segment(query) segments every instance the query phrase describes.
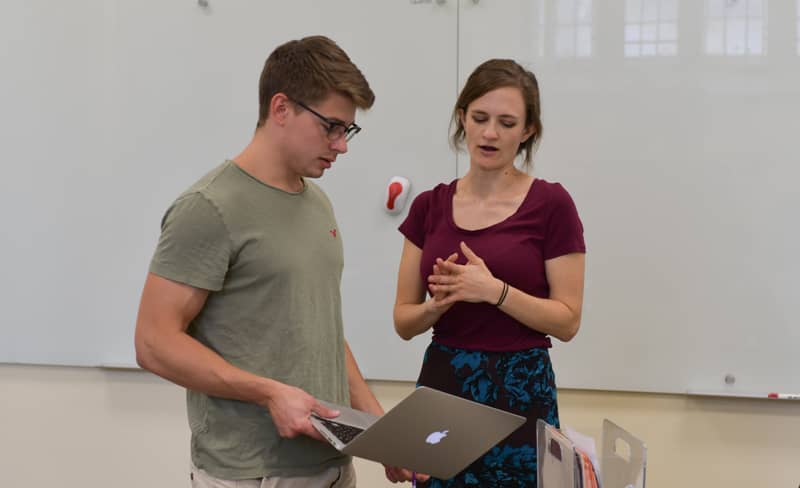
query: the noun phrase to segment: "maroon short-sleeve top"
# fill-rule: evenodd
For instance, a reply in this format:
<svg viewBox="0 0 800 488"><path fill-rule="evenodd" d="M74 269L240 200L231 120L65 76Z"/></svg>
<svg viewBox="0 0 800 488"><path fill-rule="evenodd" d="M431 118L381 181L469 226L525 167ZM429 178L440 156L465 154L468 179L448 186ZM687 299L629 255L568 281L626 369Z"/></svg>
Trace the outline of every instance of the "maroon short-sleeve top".
<svg viewBox="0 0 800 488"><path fill-rule="evenodd" d="M532 183L522 203L515 213L503 221L482 229L468 230L458 228L453 219L452 202L458 180L439 185L417 196L399 230L407 239L422 250L420 274L425 286L437 257L445 258L454 252L459 252L458 263L465 264L466 260L458 245L462 240L484 260L494 276L531 295L542 298L550 297L544 262L569 253L585 253L583 228L574 202L562 185L537 178ZM467 349L491 351L514 351L538 347L551 347L550 337L525 326L490 303L457 302L442 315L433 328L433 340L443 345Z"/></svg>

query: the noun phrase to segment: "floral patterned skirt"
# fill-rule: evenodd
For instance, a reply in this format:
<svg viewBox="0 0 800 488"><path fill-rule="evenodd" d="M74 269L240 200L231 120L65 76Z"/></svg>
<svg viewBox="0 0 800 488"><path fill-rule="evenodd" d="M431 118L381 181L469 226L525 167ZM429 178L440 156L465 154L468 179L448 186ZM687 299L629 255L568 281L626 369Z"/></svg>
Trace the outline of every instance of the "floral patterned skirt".
<svg viewBox="0 0 800 488"><path fill-rule="evenodd" d="M555 379L547 349L539 348L510 352L487 352L454 348L432 342L426 351L421 372L417 384L433 388L527 417L528 421L521 427L453 478L447 480L431 479L423 486L434 488L471 487L518 487L535 488L537 484L536 421L539 417L559 428Z"/></svg>

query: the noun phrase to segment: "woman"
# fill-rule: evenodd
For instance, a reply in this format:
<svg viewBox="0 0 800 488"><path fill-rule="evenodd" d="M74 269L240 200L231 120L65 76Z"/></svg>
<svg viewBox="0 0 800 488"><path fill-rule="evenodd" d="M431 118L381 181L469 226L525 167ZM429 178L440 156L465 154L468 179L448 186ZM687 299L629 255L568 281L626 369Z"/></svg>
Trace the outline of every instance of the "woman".
<svg viewBox="0 0 800 488"><path fill-rule="evenodd" d="M396 332L407 341L433 327L433 339L426 352L418 383L526 416L527 423L451 480L430 479L427 487L478 486L536 486L536 418L559 427L554 374L549 359L550 335L567 342L578 332L582 309L585 249L582 225L571 197L561 185L536 178L516 168L514 161L521 154L524 168L529 170L533 151L542 134L538 85L535 76L513 61L493 59L481 64L470 76L457 101L453 115L453 144L457 148L464 144L471 159L468 173L448 184L441 184L417 197L399 230L406 236L400 265L394 317Z"/></svg>

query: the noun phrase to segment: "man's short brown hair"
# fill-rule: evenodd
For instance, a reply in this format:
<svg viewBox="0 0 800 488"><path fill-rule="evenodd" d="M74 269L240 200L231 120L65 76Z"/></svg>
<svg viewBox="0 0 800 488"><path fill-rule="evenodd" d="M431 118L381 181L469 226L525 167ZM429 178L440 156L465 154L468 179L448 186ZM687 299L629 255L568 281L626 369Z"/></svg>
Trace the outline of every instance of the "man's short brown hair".
<svg viewBox="0 0 800 488"><path fill-rule="evenodd" d="M368 109L373 105L375 96L363 74L342 49L332 40L323 36L312 36L290 41L276 48L270 55L266 61L260 77L259 88L259 117L257 127L261 127L268 117L272 98L276 93L283 93L292 99L311 104L320 102L329 95L331 91L336 91L350 98L359 109Z"/></svg>

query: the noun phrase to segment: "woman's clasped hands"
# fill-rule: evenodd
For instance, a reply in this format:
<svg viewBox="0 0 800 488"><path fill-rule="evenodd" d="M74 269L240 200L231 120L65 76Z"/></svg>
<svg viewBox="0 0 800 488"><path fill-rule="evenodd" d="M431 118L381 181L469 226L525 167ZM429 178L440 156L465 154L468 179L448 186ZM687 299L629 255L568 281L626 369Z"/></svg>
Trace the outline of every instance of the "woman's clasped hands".
<svg viewBox="0 0 800 488"><path fill-rule="evenodd" d="M459 248L467 259L467 264L457 264L458 253L451 254L447 259L437 258L433 268L433 274L428 276L428 287L433 297L432 301L434 306L446 309L456 302L461 301L477 303L482 302L494 303L502 293L503 287L503 282L495 278L482 259L462 241Z"/></svg>

